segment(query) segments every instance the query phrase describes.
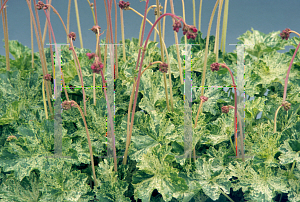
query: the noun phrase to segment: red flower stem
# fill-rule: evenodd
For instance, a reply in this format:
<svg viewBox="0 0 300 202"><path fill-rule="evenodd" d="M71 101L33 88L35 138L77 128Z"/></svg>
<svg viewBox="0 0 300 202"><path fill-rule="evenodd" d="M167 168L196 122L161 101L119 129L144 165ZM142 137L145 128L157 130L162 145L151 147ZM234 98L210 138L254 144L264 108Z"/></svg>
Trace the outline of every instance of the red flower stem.
<svg viewBox="0 0 300 202"><path fill-rule="evenodd" d="M58 50L55 37L52 27L49 17L49 16L45 10L44 11L44 12L46 16L48 23L49 29L52 33L53 39L55 46L55 50L57 54ZM61 70L61 74L63 83L64 89L66 96L67 100L69 101L68 93L67 92L65 83L63 73ZM49 36L49 37L51 41L51 36ZM51 45L50 48L52 48ZM58 79L60 78L55 78Z"/></svg>
<svg viewBox="0 0 300 202"><path fill-rule="evenodd" d="M284 102L286 98L287 88L289 74L293 63L295 57L297 53L300 46L300 41L294 53L291 61L289 67L289 69L288 69L285 81L284 91L283 98L283 102Z"/></svg>
<svg viewBox="0 0 300 202"><path fill-rule="evenodd" d="M79 61L76 53L74 48L72 39L70 37L70 43L73 53L74 54L77 61L78 66L80 71L80 79L82 87L83 95L84 110L85 116L87 115L86 112L86 96L84 88L83 79L82 73ZM75 60L74 63L76 63Z"/></svg>
<svg viewBox="0 0 300 202"><path fill-rule="evenodd" d="M105 82L104 75L102 70L100 70L100 71L102 78L103 86L105 97L107 104L108 111L110 122L112 138L113 148L114 164L114 169L116 173L117 171L117 162L116 153L115 142L115 138L113 124L112 116L110 106L107 95L106 91L106 87Z"/></svg>
<svg viewBox="0 0 300 202"><path fill-rule="evenodd" d="M6 0L1 7L0 11L0 15L4 7L8 0Z"/></svg>
<svg viewBox="0 0 300 202"><path fill-rule="evenodd" d="M236 86L233 75L229 67L227 67L225 63L220 65L222 66L222 67L227 69L229 71L233 82L234 90L235 94L234 92L235 101L234 114L234 130L235 134L236 148L236 156L239 156L237 150L237 97ZM240 131L240 134L242 134L242 131ZM243 149L242 147L241 149Z"/></svg>

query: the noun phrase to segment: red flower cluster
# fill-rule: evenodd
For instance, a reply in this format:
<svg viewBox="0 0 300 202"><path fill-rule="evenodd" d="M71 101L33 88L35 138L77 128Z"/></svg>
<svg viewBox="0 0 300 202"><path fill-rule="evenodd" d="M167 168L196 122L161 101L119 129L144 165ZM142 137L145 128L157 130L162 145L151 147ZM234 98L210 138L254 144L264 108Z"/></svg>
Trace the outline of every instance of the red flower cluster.
<svg viewBox="0 0 300 202"><path fill-rule="evenodd" d="M76 38L76 34L74 32L70 32L68 35L68 37L72 39L74 42Z"/></svg>
<svg viewBox="0 0 300 202"><path fill-rule="evenodd" d="M160 71L163 73L167 73L168 69L168 64L164 63L163 63L158 66L160 67L159 70Z"/></svg>
<svg viewBox="0 0 300 202"><path fill-rule="evenodd" d="M89 58L89 60L95 57L95 53L86 53L86 54Z"/></svg>
<svg viewBox="0 0 300 202"><path fill-rule="evenodd" d="M201 99L203 103L207 101L208 99L208 98L204 96L200 96L200 100Z"/></svg>
<svg viewBox="0 0 300 202"><path fill-rule="evenodd" d="M224 113L228 113L230 108L228 107L230 106L224 106L221 108L223 114Z"/></svg>
<svg viewBox="0 0 300 202"><path fill-rule="evenodd" d="M39 2L36 4L37 11L38 10L44 9L42 8L46 5L41 1L37 1Z"/></svg>
<svg viewBox="0 0 300 202"><path fill-rule="evenodd" d="M210 66L212 71L218 71L221 64L217 63L212 63L211 66Z"/></svg>
<svg viewBox="0 0 300 202"><path fill-rule="evenodd" d="M285 111L288 111L291 107L290 108L291 104L292 103L288 103L287 101L282 102L282 105L280 106L283 106Z"/></svg>
<svg viewBox="0 0 300 202"><path fill-rule="evenodd" d="M98 33L97 31L99 28L99 32L100 34L101 27L97 25L96 25L94 26L93 26L91 30L96 34Z"/></svg>
<svg viewBox="0 0 300 202"><path fill-rule="evenodd" d="M127 1L128 2L120 1L119 2L119 7L123 10L128 10L128 8L130 5L131 4Z"/></svg>
<svg viewBox="0 0 300 202"><path fill-rule="evenodd" d="M45 80L51 81L51 77L52 78L50 74L46 74L44 77Z"/></svg>
<svg viewBox="0 0 300 202"><path fill-rule="evenodd" d="M92 71L93 69L93 73L95 73L99 74L100 72L100 70L102 70L104 66L98 59L98 58L97 56L95 61L91 66Z"/></svg>
<svg viewBox="0 0 300 202"><path fill-rule="evenodd" d="M175 21L173 25L173 30L177 32L178 33L180 28L182 27L180 21L175 20Z"/></svg>
<svg viewBox="0 0 300 202"><path fill-rule="evenodd" d="M183 30L183 35L187 35L187 39L195 39L197 36L197 31L198 31L196 27L191 25L184 25Z"/></svg>
<svg viewBox="0 0 300 202"><path fill-rule="evenodd" d="M280 35L281 38L284 39L288 40L289 36L289 32L292 31L288 28L287 28L281 32Z"/></svg>
<svg viewBox="0 0 300 202"><path fill-rule="evenodd" d="M72 101L64 101L62 104L62 108L65 110L71 109L71 107L77 107L77 103L75 101L71 100Z"/></svg>

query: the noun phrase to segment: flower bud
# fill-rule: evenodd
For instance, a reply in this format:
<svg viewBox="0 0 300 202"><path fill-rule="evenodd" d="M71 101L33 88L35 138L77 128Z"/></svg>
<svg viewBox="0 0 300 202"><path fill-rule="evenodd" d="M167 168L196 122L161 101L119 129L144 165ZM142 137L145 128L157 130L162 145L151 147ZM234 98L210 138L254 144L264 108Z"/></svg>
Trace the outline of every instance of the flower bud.
<svg viewBox="0 0 300 202"><path fill-rule="evenodd" d="M37 1L39 2L36 4L37 11L38 10L44 9L42 8L46 5L41 1Z"/></svg>
<svg viewBox="0 0 300 202"><path fill-rule="evenodd" d="M12 136L14 135L10 136L7 138L7 141L10 141L14 139L17 139L16 136Z"/></svg>
<svg viewBox="0 0 300 202"><path fill-rule="evenodd" d="M50 74L46 74L43 78L46 80L51 81L51 77L52 78Z"/></svg>
<svg viewBox="0 0 300 202"><path fill-rule="evenodd" d="M89 60L95 57L95 53L86 53L86 54L89 58Z"/></svg>
<svg viewBox="0 0 300 202"><path fill-rule="evenodd" d="M291 103L289 103L286 101L285 101L281 103L283 104L280 106L283 106L285 111L287 111L292 108L290 107L291 105Z"/></svg>
<svg viewBox="0 0 300 202"><path fill-rule="evenodd" d="M200 100L201 99L203 103L207 101L208 99L208 98L204 96L200 96Z"/></svg>
<svg viewBox="0 0 300 202"><path fill-rule="evenodd" d="M224 106L221 108L222 112L223 113L228 113L229 111L229 106Z"/></svg>
<svg viewBox="0 0 300 202"><path fill-rule="evenodd" d="M97 29L98 31L98 28L100 33L101 27L97 25L96 25L94 26L93 26L91 30L96 34L98 33Z"/></svg>
<svg viewBox="0 0 300 202"><path fill-rule="evenodd" d="M167 73L168 69L168 64L164 63L163 63L158 66L160 67L159 70L160 71L163 73Z"/></svg>
<svg viewBox="0 0 300 202"><path fill-rule="evenodd" d="M127 1L128 2L120 1L119 2L119 7L123 10L128 10L128 9L130 5L131 4Z"/></svg>
<svg viewBox="0 0 300 202"><path fill-rule="evenodd" d="M281 32L280 35L281 38L284 39L288 40L290 33L291 30L288 28L287 28Z"/></svg>
<svg viewBox="0 0 300 202"><path fill-rule="evenodd" d="M68 35L68 37L72 39L74 42L76 38L76 34L74 32L70 32Z"/></svg>
<svg viewBox="0 0 300 202"><path fill-rule="evenodd" d="M218 71L220 66L220 64L218 63L212 63L214 64L210 64L212 65L210 66L212 71Z"/></svg>

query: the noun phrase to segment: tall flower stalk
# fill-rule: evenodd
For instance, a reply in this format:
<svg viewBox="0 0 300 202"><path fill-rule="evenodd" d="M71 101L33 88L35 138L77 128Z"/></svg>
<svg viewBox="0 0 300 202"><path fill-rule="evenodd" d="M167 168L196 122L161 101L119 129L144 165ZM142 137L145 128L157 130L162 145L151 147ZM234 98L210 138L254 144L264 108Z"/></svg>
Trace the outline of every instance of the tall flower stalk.
<svg viewBox="0 0 300 202"><path fill-rule="evenodd" d="M237 127L236 129L237 125L237 97L236 86L233 75L229 67L224 63L225 64L214 63L212 65L211 63L211 67L210 65L212 71L219 71L219 68L220 66L227 69L229 72L231 76L233 84L232 85L234 88L234 100L235 98L234 103L235 103L234 110L234 130L235 134L236 148L236 154L238 154L237 149ZM244 156L242 151L243 159L244 161ZM242 134L242 131L239 132ZM242 141L241 145L243 143ZM242 147L243 149L243 144Z"/></svg>
<svg viewBox="0 0 300 202"><path fill-rule="evenodd" d="M78 31L79 35L80 43L81 48L83 48L83 44L81 30L79 15L77 0L74 0L74 1L76 16Z"/></svg>
<svg viewBox="0 0 300 202"><path fill-rule="evenodd" d="M219 46L219 41L220 25L221 14L222 10L223 0L220 0L219 3L218 17L217 18L216 36L214 53L216 54L216 62L218 62Z"/></svg>
<svg viewBox="0 0 300 202"><path fill-rule="evenodd" d="M187 25L183 20L183 19L177 16L170 13L165 13L167 14L164 14L158 18L151 28L144 45L141 61L138 75L136 89L135 97L132 115L131 120L130 130L130 134L132 134L132 131L134 119L136 105L138 92L141 74L141 69L143 64L143 60L144 58L147 45L148 41L155 26L158 22L162 18L166 16L170 16L179 20L179 23L181 20L184 24L183 30L188 30L183 34L188 34L188 37L191 37L191 34L194 38L197 34L198 33L192 33L195 27ZM145 21L146 19L146 11L148 6L149 0L146 1L144 24L142 38L144 34ZM137 63L137 67L139 63L141 49L140 48ZM179 26L175 27L173 27L173 29L179 31ZM140 45L142 45L142 40L141 43ZM124 155L124 159L125 161L125 157ZM125 164L124 160L123 163Z"/></svg>
<svg viewBox="0 0 300 202"><path fill-rule="evenodd" d="M97 186L97 181L95 171L93 156L92 147L90 138L86 122L85 117L80 107L76 102L72 100L73 101L64 101L62 104L63 109L67 110L70 109L72 108L70 107L75 107L79 110L83 120L85 126L88 142L90 154L93 175L95 186Z"/></svg>
<svg viewBox="0 0 300 202"><path fill-rule="evenodd" d="M10 71L10 67L9 54L9 50L8 35L8 31L7 14L7 10L6 8L7 6L2 7L4 8L4 12L2 14L2 21L4 33L5 48L6 60L6 70L9 71ZM2 0L1 1L1 7L3 4Z"/></svg>
<svg viewBox="0 0 300 202"><path fill-rule="evenodd" d="M285 80L284 92L283 97L283 101L281 105L278 108L275 113L274 122L274 133L276 133L276 123L277 115L279 111L279 109L283 106L285 110L286 111L287 111L291 108L291 104L286 101L287 90L288 80L289 75L293 62L298 51L300 46L300 41L294 53L290 63L289 66ZM291 30L288 28L287 28L281 32L280 35L281 38L284 39L288 40L290 33L294 33L300 36L300 34L296 32Z"/></svg>
<svg viewBox="0 0 300 202"><path fill-rule="evenodd" d="M203 70L202 74L201 87L203 87L205 84L206 68L207 64L208 52L209 39L211 27L213 19L216 9L217 6L219 2L219 0L216 1L213 11L212 10L212 14L210 20L208 29L207 34L206 41L205 54ZM201 96L203 96L204 92L204 88L201 89ZM202 113L202 108L200 110Z"/></svg>
<svg viewBox="0 0 300 202"><path fill-rule="evenodd" d="M70 39L70 43L71 47L70 46L69 50L72 50L73 54L75 55L74 60L76 60L78 65L81 77L80 78L82 89L83 95L84 111L85 117L86 115L86 95L85 93L83 80L82 73L79 61L76 53L74 49L73 42L71 41L75 41L76 37L76 36L74 32L72 32L68 35Z"/></svg>
<svg viewBox="0 0 300 202"><path fill-rule="evenodd" d="M198 26L198 30L201 31L201 20L202 6L202 0L200 0L199 11L199 19Z"/></svg>
<svg viewBox="0 0 300 202"><path fill-rule="evenodd" d="M41 44L42 41L39 39L41 39L38 34L37 28L35 20L31 6L30 2L28 1L26 1L30 12L31 18L32 18L35 32L38 45L39 53L41 60L42 68L44 77L48 73L45 60L44 59L45 55L44 54L43 46ZM49 107L50 113L51 114L53 114L52 105L50 99L50 95L49 82L47 81L45 86L46 86L47 99ZM51 119L53 116L54 115L51 115ZM52 93L51 94L52 96Z"/></svg>
<svg viewBox="0 0 300 202"><path fill-rule="evenodd" d="M174 29L174 35L176 47L177 58L179 70L180 76L181 85L183 85L183 77L181 63L180 55L179 50L178 36L176 31ZM173 0L170 0L171 13L175 15L173 3ZM173 23L175 23L174 21ZM165 21L165 18L164 19Z"/></svg>
<svg viewBox="0 0 300 202"><path fill-rule="evenodd" d="M44 11L45 15L49 25L49 32L51 31L55 46L56 54L58 51L57 45L54 33L52 27L49 16L45 10ZM63 73L61 74L62 78L63 84L66 97L69 102L69 99L65 83ZM51 52L52 66L52 67L54 71L53 56L52 47L50 47ZM49 42L51 43L51 37L49 34L49 40L50 40ZM55 73L55 71L52 72Z"/></svg>
<svg viewBox="0 0 300 202"><path fill-rule="evenodd" d="M220 48L223 53L225 52L226 40L227 25L228 19L228 14L229 0L225 0L225 5L224 9L223 22L222 32L221 43L221 48Z"/></svg>

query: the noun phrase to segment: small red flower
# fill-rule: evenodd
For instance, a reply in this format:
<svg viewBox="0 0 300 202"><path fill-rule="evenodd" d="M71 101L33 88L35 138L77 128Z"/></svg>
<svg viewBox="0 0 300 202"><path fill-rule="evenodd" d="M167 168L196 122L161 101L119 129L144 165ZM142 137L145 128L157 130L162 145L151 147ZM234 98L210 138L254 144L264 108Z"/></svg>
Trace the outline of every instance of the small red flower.
<svg viewBox="0 0 300 202"><path fill-rule="evenodd" d="M200 96L200 100L201 99L203 103L207 101L208 99L208 98L204 96Z"/></svg>
<svg viewBox="0 0 300 202"><path fill-rule="evenodd" d="M212 71L219 71L220 64L218 63L212 63L214 64L210 64L212 65L210 66Z"/></svg>
<svg viewBox="0 0 300 202"><path fill-rule="evenodd" d="M285 101L281 103L283 104L280 106L283 106L285 111L287 111L292 108L290 107L291 105L291 103L289 103L286 101Z"/></svg>
<svg viewBox="0 0 300 202"><path fill-rule="evenodd" d="M280 35L281 38L284 39L288 40L290 33L291 30L288 28L287 28L281 32Z"/></svg>
<svg viewBox="0 0 300 202"><path fill-rule="evenodd" d="M86 54L89 58L89 60L95 57L95 53L86 53Z"/></svg>
<svg viewBox="0 0 300 202"><path fill-rule="evenodd" d="M44 77L45 80L51 81L52 76L50 74L46 74Z"/></svg>
<svg viewBox="0 0 300 202"><path fill-rule="evenodd" d="M97 25L93 26L91 29L96 35L98 32L97 30L99 29L99 34L101 30L101 27Z"/></svg>
<svg viewBox="0 0 300 202"><path fill-rule="evenodd" d="M72 39L74 42L76 38L76 34L74 32L70 32L68 35L68 37Z"/></svg>
<svg viewBox="0 0 300 202"><path fill-rule="evenodd" d="M223 113L228 113L229 111L229 106L224 106L221 108L222 112Z"/></svg>
<svg viewBox="0 0 300 202"><path fill-rule="evenodd" d="M37 1L39 2L36 4L37 11L38 10L44 9L42 8L46 5L41 1Z"/></svg>
<svg viewBox="0 0 300 202"><path fill-rule="evenodd" d="M163 73L167 73L168 69L168 64L164 63L163 63L158 66L160 67L159 70L160 71Z"/></svg>
<svg viewBox="0 0 300 202"><path fill-rule="evenodd" d="M120 1L119 2L119 7L123 10L128 10L128 9L130 5L131 4L127 1L128 2Z"/></svg>

